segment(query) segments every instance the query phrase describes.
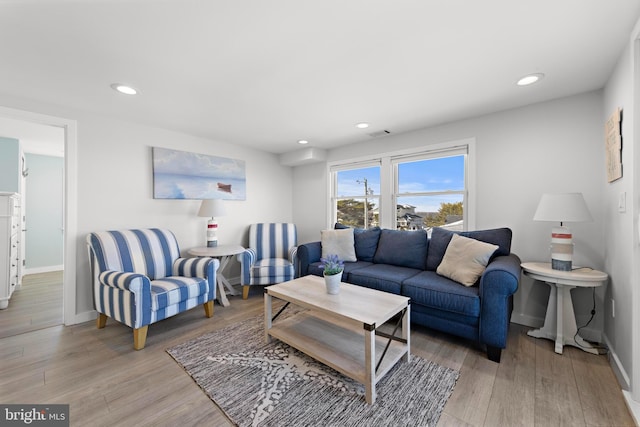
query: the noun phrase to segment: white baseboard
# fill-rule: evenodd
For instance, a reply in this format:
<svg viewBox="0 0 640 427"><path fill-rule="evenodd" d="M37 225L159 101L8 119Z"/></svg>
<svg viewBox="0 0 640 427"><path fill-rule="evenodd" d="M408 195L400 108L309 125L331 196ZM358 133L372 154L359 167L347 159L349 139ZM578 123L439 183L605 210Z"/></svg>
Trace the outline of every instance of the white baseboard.
<svg viewBox="0 0 640 427"><path fill-rule="evenodd" d="M605 334L605 344L609 351L608 355L609 359L609 362L620 385L622 390L629 390L631 387L631 382L630 378L615 351L609 340Z"/></svg>
<svg viewBox="0 0 640 427"><path fill-rule="evenodd" d="M523 313L518 313L514 311L511 316L511 322L525 326L536 328L542 327L545 319L537 317L521 314Z"/></svg>
<svg viewBox="0 0 640 427"><path fill-rule="evenodd" d="M28 268L23 270L23 275L35 274L51 272L56 271L63 271L64 269L64 265L56 265L52 266L46 266L42 267Z"/></svg>
<svg viewBox="0 0 640 427"><path fill-rule="evenodd" d="M65 326L69 326L86 322L95 320L97 317L97 312L94 310L93 310L81 313L77 313L71 320L70 318L66 324L65 322Z"/></svg>
<svg viewBox="0 0 640 427"><path fill-rule="evenodd" d="M640 402L633 400L631 393L627 392L628 391L623 390L623 395L625 399L625 402L634 420L635 426L640 426Z"/></svg>

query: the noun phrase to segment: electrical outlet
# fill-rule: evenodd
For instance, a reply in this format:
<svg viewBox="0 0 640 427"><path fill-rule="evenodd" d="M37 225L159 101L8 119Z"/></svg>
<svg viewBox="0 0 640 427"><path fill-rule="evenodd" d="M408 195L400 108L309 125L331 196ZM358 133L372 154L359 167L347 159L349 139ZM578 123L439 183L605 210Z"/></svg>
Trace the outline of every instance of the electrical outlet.
<svg viewBox="0 0 640 427"><path fill-rule="evenodd" d="M611 314L612 318L615 318L615 303L614 299L611 299Z"/></svg>

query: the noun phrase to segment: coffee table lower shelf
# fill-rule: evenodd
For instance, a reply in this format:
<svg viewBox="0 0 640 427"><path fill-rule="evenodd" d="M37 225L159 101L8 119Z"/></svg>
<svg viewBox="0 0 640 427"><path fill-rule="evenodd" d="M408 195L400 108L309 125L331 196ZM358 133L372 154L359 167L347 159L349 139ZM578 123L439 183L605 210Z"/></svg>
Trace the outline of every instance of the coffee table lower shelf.
<svg viewBox="0 0 640 427"><path fill-rule="evenodd" d="M408 345L399 341L392 341L377 370L376 366L389 340L381 336L373 336L375 346L371 352L371 357L367 355L366 344L368 333L362 326L358 327L346 322L335 324L338 320L327 321L315 316L312 311L306 311L284 320L275 322L265 333L268 341L270 336L278 339L299 350L318 361L332 368L346 376L364 384L367 389L367 402L372 404L375 399L375 385L403 356L408 359L409 349ZM375 330L369 332L375 335Z"/></svg>

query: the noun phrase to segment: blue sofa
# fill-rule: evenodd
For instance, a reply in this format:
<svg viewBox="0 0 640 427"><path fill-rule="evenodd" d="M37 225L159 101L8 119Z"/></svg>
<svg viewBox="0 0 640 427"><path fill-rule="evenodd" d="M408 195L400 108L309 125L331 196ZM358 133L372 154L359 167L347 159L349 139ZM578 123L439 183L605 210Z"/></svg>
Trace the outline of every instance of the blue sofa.
<svg viewBox="0 0 640 427"><path fill-rule="evenodd" d="M411 318L412 322L478 342L481 346L485 346L489 359L499 363L502 349L506 347L508 330L513 304L513 295L518 289L520 277L520 258L510 252L512 233L508 228L462 232L454 232L441 228L434 228L429 239L425 231L405 231L375 228L366 230L354 228L354 242L357 262L345 262L343 281L349 283L411 297ZM472 286L465 286L436 273L454 233L498 246L478 281ZM312 274L322 276L322 270L319 266L322 252L321 241L299 245L297 276ZM343 228L338 223L335 228Z"/></svg>

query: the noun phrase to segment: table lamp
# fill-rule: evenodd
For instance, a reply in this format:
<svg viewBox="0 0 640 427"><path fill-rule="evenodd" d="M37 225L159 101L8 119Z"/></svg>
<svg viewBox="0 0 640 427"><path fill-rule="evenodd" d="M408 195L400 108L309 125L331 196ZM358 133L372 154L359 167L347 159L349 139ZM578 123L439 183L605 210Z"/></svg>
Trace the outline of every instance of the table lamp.
<svg viewBox="0 0 640 427"><path fill-rule="evenodd" d="M201 217L210 217L210 218L207 224L206 238L207 242L207 247L216 247L218 244L217 232L218 224L215 218L226 215L225 207L222 199L206 199L202 201L198 214Z"/></svg>
<svg viewBox="0 0 640 427"><path fill-rule="evenodd" d="M560 227L553 227L551 238L551 257L552 269L564 271L572 271L572 259L574 246L572 242L572 236L571 232L567 227L563 226L563 222L583 222L592 221L591 215L588 209L582 193L547 193L542 195L533 219L535 221L545 221L560 222Z"/></svg>

